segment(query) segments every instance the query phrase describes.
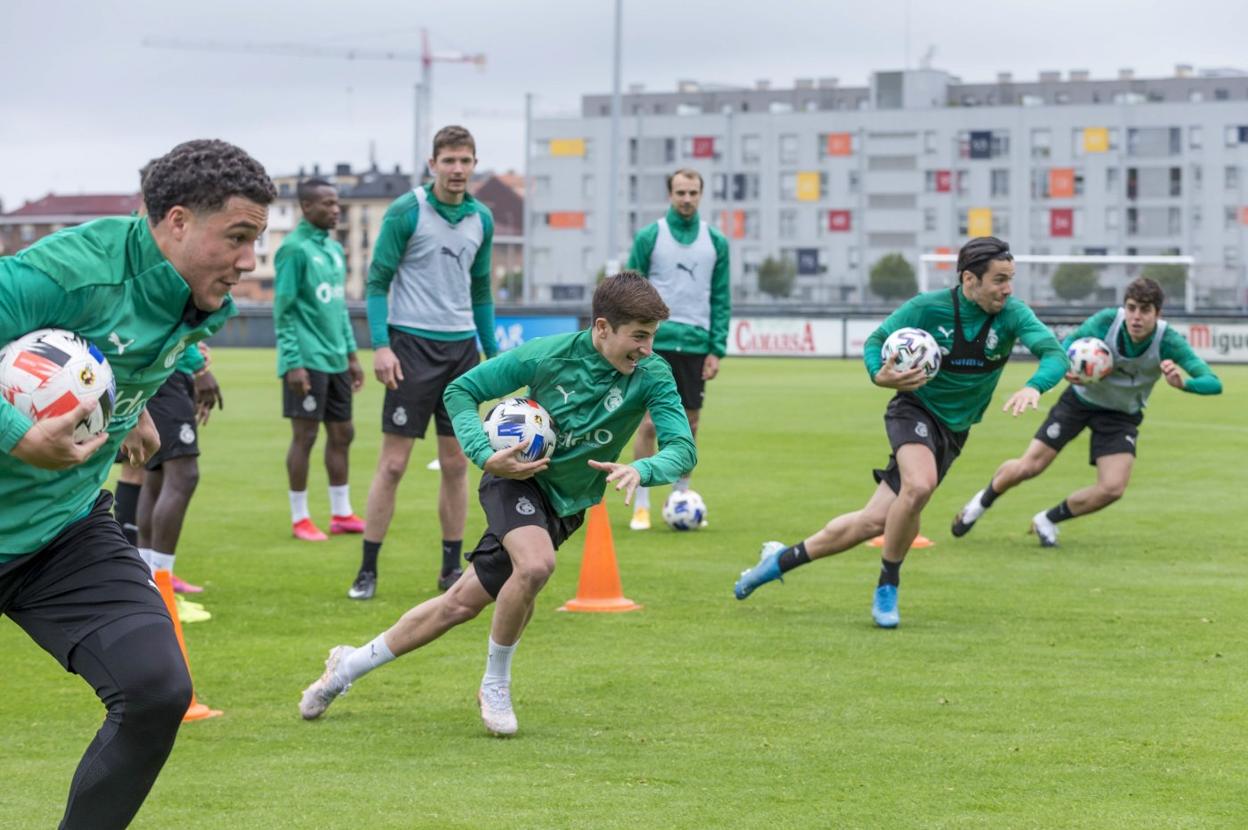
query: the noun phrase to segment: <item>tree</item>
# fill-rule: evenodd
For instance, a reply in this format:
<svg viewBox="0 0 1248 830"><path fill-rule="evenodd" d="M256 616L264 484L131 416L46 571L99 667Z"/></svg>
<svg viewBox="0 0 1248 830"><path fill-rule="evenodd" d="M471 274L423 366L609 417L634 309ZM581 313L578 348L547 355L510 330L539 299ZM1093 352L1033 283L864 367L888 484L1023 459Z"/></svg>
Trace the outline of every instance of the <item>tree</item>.
<svg viewBox="0 0 1248 830"><path fill-rule="evenodd" d="M500 280L498 294L500 299L505 299L514 302L518 302L522 300L523 296L523 272L520 270L513 270L506 273Z"/></svg>
<svg viewBox="0 0 1248 830"><path fill-rule="evenodd" d="M1099 286L1099 273L1094 265L1087 263L1068 263L1060 264L1053 275L1052 280L1054 291L1060 299L1068 301L1077 301L1085 298L1093 294Z"/></svg>
<svg viewBox="0 0 1248 830"><path fill-rule="evenodd" d="M914 269L901 253L892 253L884 256L870 268L870 290L876 295L885 300L895 300L906 299L915 295L919 291Z"/></svg>
<svg viewBox="0 0 1248 830"><path fill-rule="evenodd" d="M759 290L775 298L786 298L790 296L796 279L796 264L790 260L782 258L778 259L768 256L760 265L758 274Z"/></svg>
<svg viewBox="0 0 1248 830"><path fill-rule="evenodd" d="M1158 282L1167 298L1182 304L1184 300L1187 277L1187 266L1179 264L1155 263L1144 266L1141 272L1141 276L1152 279Z"/></svg>

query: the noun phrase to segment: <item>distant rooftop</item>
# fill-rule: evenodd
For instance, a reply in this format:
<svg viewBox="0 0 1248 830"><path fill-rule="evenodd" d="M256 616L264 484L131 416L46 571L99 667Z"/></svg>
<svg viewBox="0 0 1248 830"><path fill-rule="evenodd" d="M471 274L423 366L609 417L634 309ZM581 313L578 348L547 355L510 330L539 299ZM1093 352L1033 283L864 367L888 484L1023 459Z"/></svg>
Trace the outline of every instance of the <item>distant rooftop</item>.
<svg viewBox="0 0 1248 830"><path fill-rule="evenodd" d="M36 201L28 201L20 207L2 215L8 219L17 219L28 218L33 221L41 218L54 217L78 217L84 219L104 216L127 215L139 209L143 203L139 193L123 194L94 194L60 195L50 193Z"/></svg>

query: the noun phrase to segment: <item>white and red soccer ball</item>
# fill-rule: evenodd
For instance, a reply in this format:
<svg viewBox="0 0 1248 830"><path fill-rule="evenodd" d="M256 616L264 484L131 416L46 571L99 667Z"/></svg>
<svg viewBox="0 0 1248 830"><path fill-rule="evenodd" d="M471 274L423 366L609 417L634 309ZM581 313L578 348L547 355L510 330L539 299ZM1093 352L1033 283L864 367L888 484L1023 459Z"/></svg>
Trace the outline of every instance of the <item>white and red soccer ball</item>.
<svg viewBox="0 0 1248 830"><path fill-rule="evenodd" d="M885 363L891 363L897 372L905 372L917 367L922 368L926 377L930 379L938 373L942 357L940 349L934 337L926 331L917 328L905 327L892 332L885 341L881 350L881 356Z"/></svg>
<svg viewBox="0 0 1248 830"><path fill-rule="evenodd" d="M1112 352L1104 341L1095 337L1083 337L1073 341L1067 351L1067 356L1070 362L1069 377L1078 378L1077 382L1084 385L1096 382L1103 379L1113 371L1114 363Z"/></svg>
<svg viewBox="0 0 1248 830"><path fill-rule="evenodd" d="M537 401L527 398L511 398L499 402L485 418L484 425L491 447L496 451L509 448L524 440L529 440L530 444L519 457L525 461L534 461L551 457L555 449L557 435L550 415Z"/></svg>
<svg viewBox="0 0 1248 830"><path fill-rule="evenodd" d="M75 427L74 440L81 443L105 431L111 419L116 393L114 374L106 359L97 347L78 335L65 330L45 328L31 332L0 348L0 396L33 421L70 413L81 403L97 400L100 404Z"/></svg>

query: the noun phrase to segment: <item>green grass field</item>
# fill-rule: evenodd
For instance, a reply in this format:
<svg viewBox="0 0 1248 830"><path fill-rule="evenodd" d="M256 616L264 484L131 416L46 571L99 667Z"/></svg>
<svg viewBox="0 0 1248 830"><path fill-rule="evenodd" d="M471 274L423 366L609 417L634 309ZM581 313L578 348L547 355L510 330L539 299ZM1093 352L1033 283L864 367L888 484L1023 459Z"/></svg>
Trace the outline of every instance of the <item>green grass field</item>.
<svg viewBox="0 0 1248 830"><path fill-rule="evenodd" d="M489 613L361 681L318 722L301 722L295 704L333 644L364 642L433 591L439 554L432 447L418 443L382 561L378 597L364 604L344 598L359 557L358 536L312 546L290 539L283 459L288 439L270 352L218 349L214 354L227 405L202 432L201 483L179 549L178 573L209 588L202 598L216 619L186 629L198 695L226 716L183 726L172 756L133 827L151 830L210 828L809 828L1242 828L1247 826L1248 556L1247 367L1219 367L1226 394L1202 399L1158 385L1143 429L1133 483L1124 500L1099 514L1062 525L1062 547L1043 551L1026 531L1030 515L1092 480L1082 436L1044 476L1003 497L965 540L947 531L953 514L1005 457L1022 452L1042 414L1012 419L998 408L1035 365L1009 366L992 407L926 512L924 531L937 545L912 554L903 573L901 629L877 630L868 615L879 555L868 547L813 564L737 603L730 586L767 538L795 543L835 514L859 507L874 489L869 470L888 456L881 418L888 394L869 385L859 362L730 359L709 390L694 484L710 505L710 528L690 534L631 532L619 497L608 499L625 592L646 608L623 616L556 613L575 592L583 533L568 542L515 659L513 692L522 731L512 741L489 738L480 724L474 696L484 665ZM6 618L0 620L0 828L55 827L72 772L104 711L87 685L66 673ZM352 497L361 513L379 444L380 387L371 381L358 399ZM314 518L328 519L323 466L311 485ZM471 545L483 527L474 497L466 535Z"/></svg>

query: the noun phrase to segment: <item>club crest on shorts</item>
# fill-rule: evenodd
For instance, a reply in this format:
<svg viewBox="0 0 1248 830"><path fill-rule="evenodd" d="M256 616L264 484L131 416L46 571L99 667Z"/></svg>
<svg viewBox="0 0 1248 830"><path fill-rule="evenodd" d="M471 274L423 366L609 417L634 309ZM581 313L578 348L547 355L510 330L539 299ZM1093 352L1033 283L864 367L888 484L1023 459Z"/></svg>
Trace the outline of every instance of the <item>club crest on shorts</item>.
<svg viewBox="0 0 1248 830"><path fill-rule="evenodd" d="M408 420L408 416L404 407L401 406L396 408L392 415L391 419L394 424L398 426L402 426L406 424Z"/></svg>
<svg viewBox="0 0 1248 830"><path fill-rule="evenodd" d="M315 398L312 394L308 394L302 402L302 408L307 412L313 412L317 407L317 403Z"/></svg>
<svg viewBox="0 0 1248 830"><path fill-rule="evenodd" d="M179 433L179 439L186 444L192 444L195 440L195 432L191 424L185 423L181 425Z"/></svg>
<svg viewBox="0 0 1248 830"><path fill-rule="evenodd" d="M1045 433L1048 438L1055 440L1061 435L1061 426L1059 422L1055 422L1050 424Z"/></svg>
<svg viewBox="0 0 1248 830"><path fill-rule="evenodd" d="M533 515L536 511L535 507L527 497L522 496L517 501L515 506L516 512L522 515Z"/></svg>
<svg viewBox="0 0 1248 830"><path fill-rule="evenodd" d="M929 434L929 431L926 423L922 422L918 422L915 426L915 434L922 438L927 438Z"/></svg>

